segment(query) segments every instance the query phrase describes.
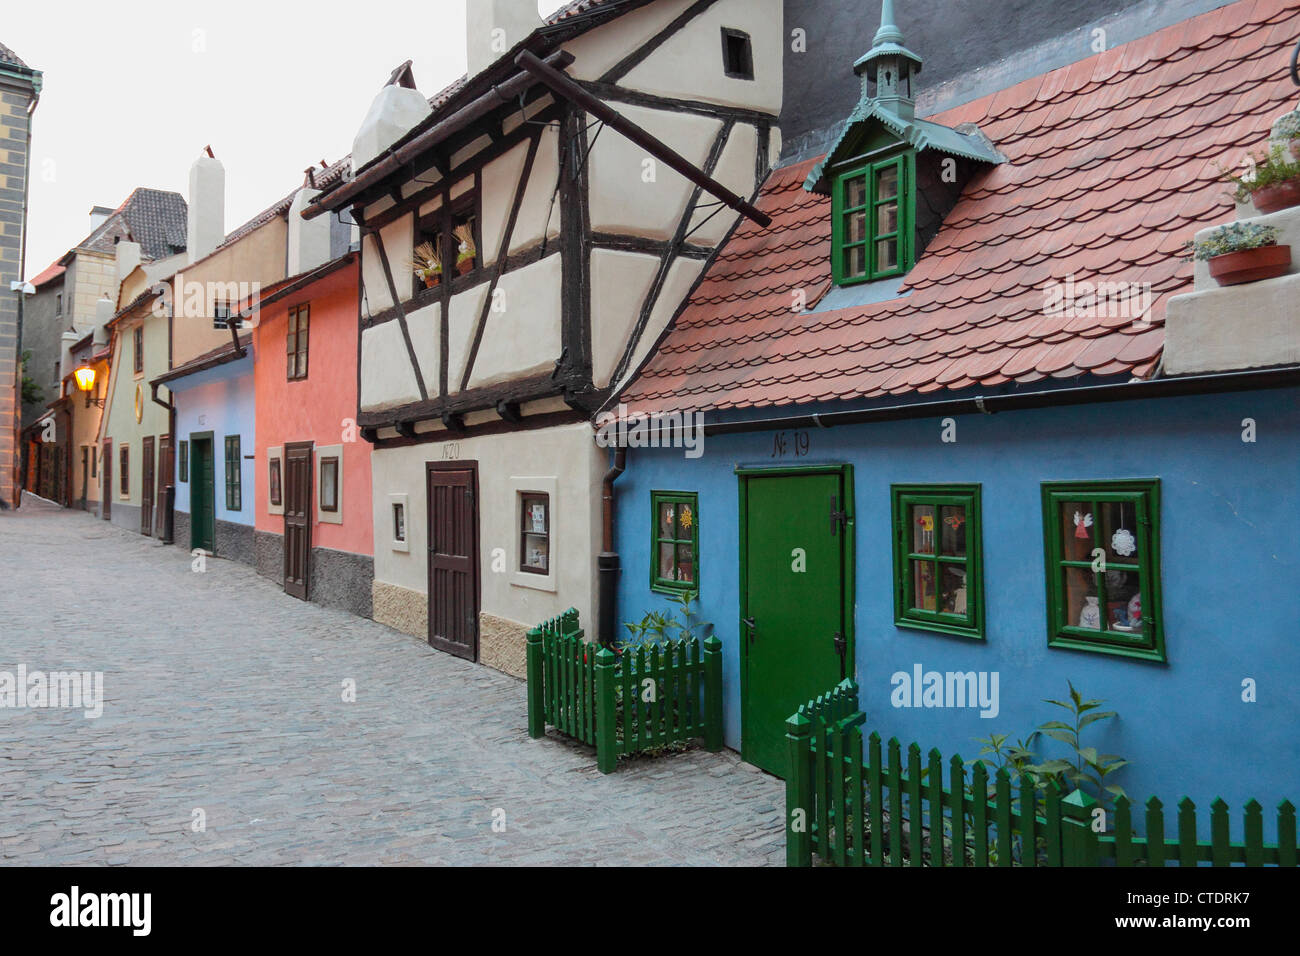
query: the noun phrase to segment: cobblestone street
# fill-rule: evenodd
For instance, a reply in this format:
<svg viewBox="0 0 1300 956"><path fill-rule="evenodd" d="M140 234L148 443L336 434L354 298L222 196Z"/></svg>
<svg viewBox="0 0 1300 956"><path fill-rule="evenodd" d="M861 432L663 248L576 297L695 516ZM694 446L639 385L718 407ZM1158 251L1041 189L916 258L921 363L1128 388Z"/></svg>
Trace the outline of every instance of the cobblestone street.
<svg viewBox="0 0 1300 956"><path fill-rule="evenodd" d="M6 864L288 864L757 865L782 863L781 782L741 762L731 751L628 762L607 778L596 771L594 752L554 737L532 742L526 735L525 685L497 672L450 657L380 625L293 599L248 567L214 558L197 574L186 552L28 497L19 512L0 514L0 671L103 671L103 717L88 720L79 709L0 709L0 858ZM343 702L344 681L355 680L356 702ZM493 832L496 810L504 812L505 832ZM191 826L199 809L207 820L202 833Z"/></svg>

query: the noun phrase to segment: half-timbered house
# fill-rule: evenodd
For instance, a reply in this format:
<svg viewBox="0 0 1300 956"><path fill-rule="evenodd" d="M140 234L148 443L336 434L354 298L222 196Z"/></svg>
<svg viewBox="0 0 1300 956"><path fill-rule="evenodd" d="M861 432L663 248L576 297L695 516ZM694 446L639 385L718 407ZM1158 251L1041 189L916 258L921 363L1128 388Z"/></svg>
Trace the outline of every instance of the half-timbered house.
<svg viewBox="0 0 1300 956"><path fill-rule="evenodd" d="M429 101L417 91L408 65L398 69L378 95L354 143L351 178L324 192L303 214L348 216L362 228L358 421L371 444L375 540L373 617L452 653L521 675L527 625L573 605L591 622L600 605L596 555L602 550L601 485L608 463L588 420L648 351L697 279L707 258L740 218L766 219L748 204L779 150L777 124L782 92L782 3L771 0L580 0L541 22L532 0L471 3L467 36L469 75Z"/></svg>

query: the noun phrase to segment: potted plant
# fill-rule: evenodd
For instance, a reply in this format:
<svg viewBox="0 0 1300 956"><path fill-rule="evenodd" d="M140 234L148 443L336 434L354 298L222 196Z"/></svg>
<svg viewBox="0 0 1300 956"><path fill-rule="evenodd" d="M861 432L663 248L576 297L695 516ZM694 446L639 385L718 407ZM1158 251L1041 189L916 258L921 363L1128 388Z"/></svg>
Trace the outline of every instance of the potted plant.
<svg viewBox="0 0 1300 956"><path fill-rule="evenodd" d="M1288 148L1293 158L1300 162L1300 110L1294 110L1282 116L1273 124L1271 137L1274 142L1282 144Z"/></svg>
<svg viewBox="0 0 1300 956"><path fill-rule="evenodd" d="M1259 213L1269 213L1300 204L1300 161L1279 143L1275 142L1266 155L1257 158L1253 169L1242 176L1225 173L1226 178L1236 186L1235 197L1238 202L1252 201Z"/></svg>
<svg viewBox="0 0 1300 956"><path fill-rule="evenodd" d="M469 272L473 268L476 252L471 226L467 222L453 229L453 236L458 243L456 268L458 275L463 275Z"/></svg>
<svg viewBox="0 0 1300 956"><path fill-rule="evenodd" d="M416 278L424 282L427 289L437 286L441 282L442 267L441 258L432 242L424 242L415 247L413 251L413 259L412 266Z"/></svg>
<svg viewBox="0 0 1300 956"><path fill-rule="evenodd" d="M1187 246L1195 260L1207 261L1211 276L1221 285L1232 285L1272 278L1285 274L1289 271L1291 262L1290 245L1277 245L1277 227L1247 222L1234 222L1211 231L1203 239L1188 241Z"/></svg>

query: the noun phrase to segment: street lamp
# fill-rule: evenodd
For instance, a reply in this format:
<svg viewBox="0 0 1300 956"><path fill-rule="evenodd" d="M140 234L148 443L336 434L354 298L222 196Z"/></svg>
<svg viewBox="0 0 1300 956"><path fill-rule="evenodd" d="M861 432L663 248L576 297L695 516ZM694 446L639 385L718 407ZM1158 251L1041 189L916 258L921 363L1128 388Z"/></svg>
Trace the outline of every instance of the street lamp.
<svg viewBox="0 0 1300 956"><path fill-rule="evenodd" d="M99 407L104 407L105 399L91 396L91 392L95 389L96 381L96 371L86 359L73 373L77 388L86 395L87 404L94 404Z"/></svg>

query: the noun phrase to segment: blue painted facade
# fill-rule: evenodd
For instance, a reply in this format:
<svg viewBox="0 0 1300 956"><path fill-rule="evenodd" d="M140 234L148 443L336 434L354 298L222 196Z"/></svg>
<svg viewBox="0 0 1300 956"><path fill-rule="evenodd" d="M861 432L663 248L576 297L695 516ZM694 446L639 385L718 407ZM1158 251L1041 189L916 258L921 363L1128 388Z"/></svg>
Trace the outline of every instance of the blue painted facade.
<svg viewBox="0 0 1300 956"><path fill-rule="evenodd" d="M177 412L178 440L189 442L193 433L212 432L215 480L216 520L251 526L255 520L255 463L252 457L255 449L255 414L252 346L244 358L181 378L170 383ZM224 490L225 462L225 436L240 435L241 507L237 512L227 508ZM191 482L176 481L176 510L189 514Z"/></svg>
<svg viewBox="0 0 1300 956"><path fill-rule="evenodd" d="M1252 796L1264 803L1267 818L1281 797L1300 798L1300 530L1300 389L1286 389L972 415L956 418L956 443L944 443L940 419L932 418L810 430L803 456L792 432L780 457L774 432L709 436L702 457L691 461L679 450L629 449L627 471L618 481L619 621L635 620L666 602L648 589L651 490L695 491L699 494L700 617L713 624L724 646L725 740L741 749L738 468L851 463L855 488L855 667L869 730L974 760L981 748L973 739L1004 731L1015 739L1064 714L1042 698L1064 698L1069 680L1086 696L1103 698L1120 718L1090 728L1091 744L1132 761L1116 778L1136 800L1159 795L1167 804L1188 794L1202 807L1219 795L1236 809ZM1048 647L1041 481L1154 477L1161 479L1161 556L1167 664ZM986 622L983 641L894 626L890 493L891 483L980 483ZM982 719L975 709L904 709L891 706L892 674L925 670L999 672L999 714ZM1243 680L1256 681L1257 702L1243 702ZM1243 442L1243 419L1256 421L1256 442Z"/></svg>

